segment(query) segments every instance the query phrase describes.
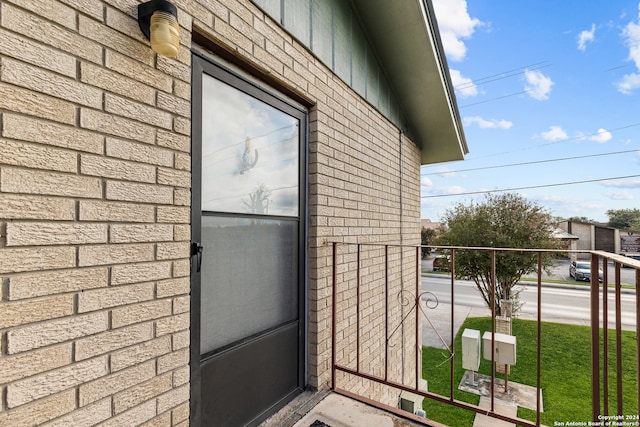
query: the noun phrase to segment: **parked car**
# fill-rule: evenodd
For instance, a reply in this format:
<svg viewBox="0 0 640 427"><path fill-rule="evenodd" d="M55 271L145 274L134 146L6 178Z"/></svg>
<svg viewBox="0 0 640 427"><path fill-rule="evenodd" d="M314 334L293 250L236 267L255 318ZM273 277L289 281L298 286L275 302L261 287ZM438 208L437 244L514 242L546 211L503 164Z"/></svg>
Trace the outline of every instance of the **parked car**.
<svg viewBox="0 0 640 427"><path fill-rule="evenodd" d="M591 262L572 261L569 268L569 275L578 281L590 281L591 275ZM603 273L602 269L599 269L599 281L603 281Z"/></svg>
<svg viewBox="0 0 640 427"><path fill-rule="evenodd" d="M621 253L621 255L628 257L632 259L640 261L640 253ZM631 268L630 266L624 265L622 267Z"/></svg>
<svg viewBox="0 0 640 427"><path fill-rule="evenodd" d="M437 254L434 259L433 262L433 271L450 271L450 265L449 256L447 255Z"/></svg>

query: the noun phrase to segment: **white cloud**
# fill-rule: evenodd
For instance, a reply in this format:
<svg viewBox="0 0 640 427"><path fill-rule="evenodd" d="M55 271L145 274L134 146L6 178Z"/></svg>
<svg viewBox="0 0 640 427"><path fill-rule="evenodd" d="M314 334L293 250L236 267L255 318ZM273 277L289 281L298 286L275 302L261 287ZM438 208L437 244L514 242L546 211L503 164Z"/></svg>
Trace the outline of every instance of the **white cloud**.
<svg viewBox="0 0 640 427"><path fill-rule="evenodd" d="M549 131L545 132L541 132L543 133L541 135L543 139L551 141L556 141L560 140L567 139L568 137L567 133L559 126L550 126L550 127Z"/></svg>
<svg viewBox="0 0 640 427"><path fill-rule="evenodd" d="M431 180L427 177L421 177L421 186L426 187L431 187L433 184Z"/></svg>
<svg viewBox="0 0 640 427"><path fill-rule="evenodd" d="M587 43L592 42L593 42L595 33L595 28L596 30L595 24L592 24L590 32L589 30L587 30L581 31L578 36L578 49L585 52Z"/></svg>
<svg viewBox="0 0 640 427"><path fill-rule="evenodd" d="M629 179L625 180L618 180L604 181L600 184L606 187L623 188L640 188L640 179Z"/></svg>
<svg viewBox="0 0 640 427"><path fill-rule="evenodd" d="M626 95L632 94L634 90L640 88L640 73L632 73L626 75L619 81L615 84L619 92Z"/></svg>
<svg viewBox="0 0 640 427"><path fill-rule="evenodd" d="M464 188L460 186L450 186L452 187L443 188L443 194L448 194L452 195L464 193L466 192L465 188Z"/></svg>
<svg viewBox="0 0 640 427"><path fill-rule="evenodd" d="M478 18L471 18L468 12L466 0L434 0L433 5L435 10L442 41L447 58L453 61L461 61L466 56L466 47L462 39L470 38L477 27L483 24Z"/></svg>
<svg viewBox="0 0 640 427"><path fill-rule="evenodd" d="M589 140L594 141L600 143L604 143L612 139L612 134L608 131L604 129L600 128L596 134L589 137L588 138Z"/></svg>
<svg viewBox="0 0 640 427"><path fill-rule="evenodd" d="M529 93L531 97L537 100L545 100L549 98L549 94L551 90L552 85L554 84L550 77L545 76L545 75L538 71L525 70L525 76L526 82L525 88Z"/></svg>
<svg viewBox="0 0 640 427"><path fill-rule="evenodd" d="M630 193L627 191L617 191L619 192L614 192L608 195L608 197L612 200L634 200L634 196Z"/></svg>
<svg viewBox="0 0 640 427"><path fill-rule="evenodd" d="M457 93L463 98L472 96L476 96L478 93L478 89L471 79L463 76L462 75L459 70L450 69L450 74L453 86Z"/></svg>
<svg viewBox="0 0 640 427"><path fill-rule="evenodd" d="M454 177L458 174L454 171L445 167L440 167L436 169L436 171L439 176L447 178Z"/></svg>
<svg viewBox="0 0 640 427"><path fill-rule="evenodd" d="M487 128L508 129L512 127L513 123L509 121L503 120L498 120L494 119L488 120L482 118L478 116L474 116L470 117L466 117L463 119L463 123L468 126L472 124L477 124L481 128L485 129Z"/></svg>
<svg viewBox="0 0 640 427"><path fill-rule="evenodd" d="M639 14L637 22L632 21L625 26L622 32L622 36L629 50L628 59L634 62L637 69L640 71L640 13ZM631 94L636 89L640 88L640 73L631 73L626 75L619 81L615 84L619 92L625 94ZM638 7L640 11L640 3Z"/></svg>

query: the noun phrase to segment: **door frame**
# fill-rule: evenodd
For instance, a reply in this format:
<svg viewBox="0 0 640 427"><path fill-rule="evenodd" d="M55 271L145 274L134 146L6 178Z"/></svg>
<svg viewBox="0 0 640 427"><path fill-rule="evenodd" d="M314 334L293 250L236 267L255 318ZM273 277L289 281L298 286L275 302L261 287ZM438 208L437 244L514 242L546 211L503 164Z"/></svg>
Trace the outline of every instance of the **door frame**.
<svg viewBox="0 0 640 427"><path fill-rule="evenodd" d="M297 112L296 117L300 118L300 135L302 139L299 149L299 192L298 293L299 342L298 357L298 389L304 390L309 380L308 355L308 282L309 192L308 187L309 113L308 108L291 99L276 89L257 80L236 67L193 46L191 58L191 189L191 229L190 322L190 426L201 426L201 406L202 408L200 355L201 280L198 268L199 260L196 245L201 236L202 124L202 74L205 73L249 95L278 109ZM285 405L288 401L278 402L264 414L263 419Z"/></svg>

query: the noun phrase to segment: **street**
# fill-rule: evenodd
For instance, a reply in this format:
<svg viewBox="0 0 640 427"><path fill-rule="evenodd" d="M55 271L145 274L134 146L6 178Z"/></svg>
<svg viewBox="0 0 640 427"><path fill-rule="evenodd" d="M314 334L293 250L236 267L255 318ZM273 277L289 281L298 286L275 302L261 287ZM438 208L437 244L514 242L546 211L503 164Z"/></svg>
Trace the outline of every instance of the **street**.
<svg viewBox="0 0 640 427"><path fill-rule="evenodd" d="M576 289L542 285L542 320L547 322L566 323L586 326L590 324L590 293L588 287ZM425 301L430 295L423 296L422 307L429 320L423 322L423 344L441 347L442 336L449 343L451 319L451 282L449 276L429 274L422 276L422 292L431 292L437 297L439 305L433 309L425 307ZM491 314L474 283L470 281L456 280L454 287L454 316L456 332L467 316L490 316ZM525 288L520 295L524 304L516 317L523 319L537 320L537 285L527 284ZM635 295L627 291L621 294L622 329L629 330L634 330L636 325L635 306ZM614 292L608 292L608 320L609 328L615 328L615 296ZM600 291L600 308L602 311L602 295Z"/></svg>

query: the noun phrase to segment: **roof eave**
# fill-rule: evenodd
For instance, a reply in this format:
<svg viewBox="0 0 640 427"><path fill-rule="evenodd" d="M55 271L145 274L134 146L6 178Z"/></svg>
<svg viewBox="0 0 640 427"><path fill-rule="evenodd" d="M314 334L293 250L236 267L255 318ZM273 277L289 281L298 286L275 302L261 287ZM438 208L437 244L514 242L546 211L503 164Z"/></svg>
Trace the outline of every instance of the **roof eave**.
<svg viewBox="0 0 640 427"><path fill-rule="evenodd" d="M430 0L404 0L400 2L384 0L352 0L355 7L386 73L394 92L398 96L401 108L407 120L407 129L415 142L422 148L421 164L430 164L464 159L464 155L469 153L439 33L435 16Z"/></svg>

